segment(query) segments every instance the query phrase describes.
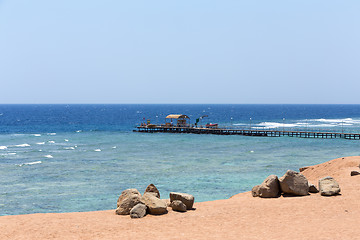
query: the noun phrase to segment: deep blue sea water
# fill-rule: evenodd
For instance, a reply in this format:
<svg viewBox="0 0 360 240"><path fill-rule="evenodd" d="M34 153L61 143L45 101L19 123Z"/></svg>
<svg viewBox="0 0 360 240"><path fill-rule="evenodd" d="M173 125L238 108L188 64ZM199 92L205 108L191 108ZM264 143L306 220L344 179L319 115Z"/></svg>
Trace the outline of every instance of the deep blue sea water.
<svg viewBox="0 0 360 240"><path fill-rule="evenodd" d="M282 175L286 170L316 164L343 156L360 155L360 141L340 139L314 139L283 137L272 138L268 137L228 136L160 133L138 133L131 131L145 119L150 119L152 123L164 123L166 115L173 113L187 114L193 123L199 116L208 115L200 124L209 122L216 123L223 127L244 128L267 128L360 132L360 105L0 105L0 215L7 215L46 212L65 212L113 209L122 190L129 188L138 188L142 193L148 184L153 183L158 187L163 198L167 198L170 191L187 192L193 194L197 201L204 201L227 198L240 192L248 191L270 174Z"/></svg>

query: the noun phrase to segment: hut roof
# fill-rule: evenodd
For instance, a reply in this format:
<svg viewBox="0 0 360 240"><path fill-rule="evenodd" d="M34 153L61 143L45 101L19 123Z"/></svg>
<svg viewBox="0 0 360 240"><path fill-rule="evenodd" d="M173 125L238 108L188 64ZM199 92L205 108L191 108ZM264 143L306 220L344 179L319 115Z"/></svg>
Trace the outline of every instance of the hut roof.
<svg viewBox="0 0 360 240"><path fill-rule="evenodd" d="M186 115L180 114L171 114L167 116L166 119L175 119L184 118L188 118L188 119L190 118Z"/></svg>

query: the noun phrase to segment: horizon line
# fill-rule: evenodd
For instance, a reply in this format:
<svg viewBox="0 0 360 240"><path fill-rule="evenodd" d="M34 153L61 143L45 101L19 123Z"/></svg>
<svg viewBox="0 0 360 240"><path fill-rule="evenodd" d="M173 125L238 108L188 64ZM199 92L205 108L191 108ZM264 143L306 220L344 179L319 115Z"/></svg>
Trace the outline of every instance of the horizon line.
<svg viewBox="0 0 360 240"><path fill-rule="evenodd" d="M0 103L0 105L360 105L360 103Z"/></svg>

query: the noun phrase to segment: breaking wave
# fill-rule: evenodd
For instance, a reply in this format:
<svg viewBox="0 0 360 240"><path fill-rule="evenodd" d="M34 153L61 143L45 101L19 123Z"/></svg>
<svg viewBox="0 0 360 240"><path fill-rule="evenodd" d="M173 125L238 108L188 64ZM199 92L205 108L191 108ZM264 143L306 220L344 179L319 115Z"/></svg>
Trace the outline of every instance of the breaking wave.
<svg viewBox="0 0 360 240"><path fill-rule="evenodd" d="M37 162L31 162L27 163L17 164L16 165L21 167L22 166L27 165L31 165L40 164L43 162L39 161L35 161Z"/></svg>
<svg viewBox="0 0 360 240"><path fill-rule="evenodd" d="M29 147L30 145L26 143L24 144L14 145L14 147Z"/></svg>

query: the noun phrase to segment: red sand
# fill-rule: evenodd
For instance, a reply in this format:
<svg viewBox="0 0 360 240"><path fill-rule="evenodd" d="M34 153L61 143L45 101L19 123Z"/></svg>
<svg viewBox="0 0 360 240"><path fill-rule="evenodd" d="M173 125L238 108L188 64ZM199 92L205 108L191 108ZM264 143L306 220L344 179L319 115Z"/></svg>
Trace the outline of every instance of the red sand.
<svg viewBox="0 0 360 240"><path fill-rule="evenodd" d="M250 192L238 194L229 199L209 202L195 203L196 210L183 213L174 212L170 210L168 214L160 216L147 216L141 219L132 219L128 216L121 216L115 215L114 210L106 211L74 213L16 215L18 216L0 216L0 239L360 239L360 176L350 176L350 170L359 170L360 156L336 159L322 164L310 167L303 172L310 182L316 185L318 179L327 176L332 176L338 181L341 188L341 196L324 197L319 194L313 194L303 197L283 197L272 199L253 198Z"/></svg>

